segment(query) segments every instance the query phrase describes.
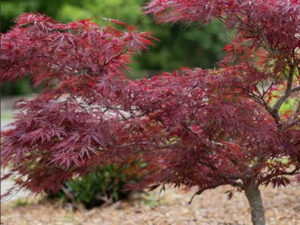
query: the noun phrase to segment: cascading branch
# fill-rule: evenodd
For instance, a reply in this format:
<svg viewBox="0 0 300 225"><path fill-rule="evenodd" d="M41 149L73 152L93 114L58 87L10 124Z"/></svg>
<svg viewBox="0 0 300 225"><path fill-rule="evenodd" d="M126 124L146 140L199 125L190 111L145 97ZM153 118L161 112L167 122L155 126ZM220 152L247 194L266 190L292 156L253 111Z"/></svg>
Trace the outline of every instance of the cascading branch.
<svg viewBox="0 0 300 225"><path fill-rule="evenodd" d="M20 186L36 192L46 191L59 189L62 183L75 174L84 173L92 166L98 163L93 161L106 149L119 143L119 139L124 132L121 116L126 112L120 112L122 97L126 101L128 93L125 88L130 81L124 78L124 72L130 59L136 52L140 53L151 44L149 33L137 32L134 28L116 20L109 21L125 27L124 31L119 31L109 26L101 27L87 20L65 24L59 23L44 15L27 13L17 18L15 27L1 37L1 64L2 80L6 81L20 78L28 74L32 79L35 85L43 85L43 91L33 100L20 100L15 107L21 110L16 117L16 121L12 124L13 128L2 132L2 143L1 162L3 167L9 166L12 173L18 172Z"/></svg>
<svg viewBox="0 0 300 225"><path fill-rule="evenodd" d="M290 176L300 174L300 78L299 73L300 51L300 0L213 0L152 0L144 8L146 13L151 13L161 22L206 23L219 18L228 28L237 31L234 40L225 47L226 55L217 69L209 70L184 68L173 73L163 73L152 78L133 81L127 79L124 72L132 55L143 51L151 43L152 37L118 21L111 21L124 26L126 31L118 31L110 27L100 27L88 21L82 21L65 24L58 23L45 16L33 14L24 14L17 19L17 25L1 37L1 68L4 81L30 75L36 84L42 84L44 89L35 100L22 100L16 105L21 111L17 116L12 128L2 133L2 166L10 166L12 173L17 173L19 185L35 192L56 190L69 178L76 174L84 174L94 167L115 162L126 162L127 158L142 157L148 163L149 175L133 188L142 189L146 187L154 188L160 185L171 184L177 186L197 186L199 190L196 194L223 185L231 185L238 190L245 192L250 204L253 224L258 225L266 224L259 186L272 183L274 187L285 186L291 182ZM294 103L287 111L283 106L291 99Z"/></svg>

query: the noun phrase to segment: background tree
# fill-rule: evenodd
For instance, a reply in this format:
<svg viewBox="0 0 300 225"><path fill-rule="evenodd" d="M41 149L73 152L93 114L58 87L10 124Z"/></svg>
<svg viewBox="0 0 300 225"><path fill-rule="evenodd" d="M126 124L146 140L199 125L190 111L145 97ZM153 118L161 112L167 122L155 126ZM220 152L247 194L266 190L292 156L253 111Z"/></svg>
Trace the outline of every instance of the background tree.
<svg viewBox="0 0 300 225"><path fill-rule="evenodd" d="M222 185L230 185L245 194L250 204L253 224L258 225L266 224L259 186L272 183L274 187L285 186L290 183L289 176L299 174L300 162L299 45L300 1L258 0L207 1L203 0L153 0L145 7L146 13L153 13L160 21L169 22L181 21L206 23L217 17L231 29L238 29L233 42L226 46L227 54L217 69L184 68L180 71L158 75L150 79L131 80L126 77L126 65L135 51L139 53L152 43L148 33L136 32L134 28L118 21L110 20L123 26L128 30L118 31L109 27L100 27L88 21L74 22L67 24L58 23L43 15L26 14L18 18L16 28L3 35L1 42L3 80L16 79L30 73L36 84L42 83L46 89L37 98L29 101L23 100L18 105L21 111L11 129L3 132L2 153L2 167L10 165L21 187L26 187L35 192L58 189L66 180L76 174L84 174L96 165L105 165L114 162L125 162L128 158L141 154L152 172L131 189L153 188L170 183L176 187L187 186L197 186L199 194L208 189L213 189ZM290 111L281 111L282 104L292 98L295 104Z"/></svg>

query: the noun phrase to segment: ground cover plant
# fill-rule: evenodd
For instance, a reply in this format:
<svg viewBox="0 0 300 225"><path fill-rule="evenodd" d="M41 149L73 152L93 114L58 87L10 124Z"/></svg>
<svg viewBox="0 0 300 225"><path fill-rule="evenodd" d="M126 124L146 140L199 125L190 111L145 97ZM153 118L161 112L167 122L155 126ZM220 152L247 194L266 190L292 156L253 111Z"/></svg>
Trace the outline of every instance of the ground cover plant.
<svg viewBox="0 0 300 225"><path fill-rule="evenodd" d="M19 185L35 192L58 190L66 180L77 174L86 174L92 167L125 161L134 156L142 156L150 172L138 184L130 185L132 189L139 190L147 187L151 189L169 184L179 187L198 186L198 193L224 185L230 185L245 193L250 205L253 225L265 225L263 204L259 187L271 184L275 187L286 186L291 182L290 176L300 174L300 106L299 102L300 84L299 68L300 54L300 1L296 0L225 0L152 0L144 7L145 13L152 13L159 22L207 23L215 19L222 21L228 28L236 30L235 38L225 49L227 53L217 69L183 68L173 73L163 73L152 78L133 81L125 77L125 70L133 54L140 53L148 47L153 39L148 33L138 31L134 28L114 19L109 21L124 27L121 31L108 27L100 27L86 20L67 24L58 23L45 16L37 14L23 14L17 20L16 26L1 37L1 61L2 79L6 81L20 78L26 74L30 74L35 83L44 85L44 90L36 99L20 101L17 106L21 111L17 116L12 128L2 133L2 166L11 166L11 175L16 174ZM283 104L289 100L294 104L287 110L282 109Z"/></svg>

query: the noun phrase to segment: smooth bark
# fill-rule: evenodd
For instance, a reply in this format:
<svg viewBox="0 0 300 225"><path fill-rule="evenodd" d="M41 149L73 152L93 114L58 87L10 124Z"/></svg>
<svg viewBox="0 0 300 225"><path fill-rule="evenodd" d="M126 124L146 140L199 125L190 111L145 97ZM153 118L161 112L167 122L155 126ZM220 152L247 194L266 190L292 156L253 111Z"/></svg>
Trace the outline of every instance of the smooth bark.
<svg viewBox="0 0 300 225"><path fill-rule="evenodd" d="M262 200L261 193L258 187L257 187L252 183L246 187L245 192L247 198L250 206L251 212L251 216L253 225L265 225L265 217L263 204Z"/></svg>

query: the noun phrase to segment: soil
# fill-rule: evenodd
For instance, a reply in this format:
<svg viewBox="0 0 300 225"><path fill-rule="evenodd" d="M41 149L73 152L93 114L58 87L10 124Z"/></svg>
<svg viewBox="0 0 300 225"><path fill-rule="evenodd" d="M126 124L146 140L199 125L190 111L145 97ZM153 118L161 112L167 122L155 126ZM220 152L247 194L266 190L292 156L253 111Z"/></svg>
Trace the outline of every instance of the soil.
<svg viewBox="0 0 300 225"><path fill-rule="evenodd" d="M226 186L204 192L201 196L196 196L191 205L187 204L194 192L192 191L182 191L170 188L159 196L159 190L154 191L147 194L134 195L128 200L97 208L90 210L74 210L67 204L63 204L59 202L52 202L48 200L20 200L13 202L1 204L1 221L3 225L251 225L248 203L243 193L235 192L232 198L229 200L225 192L232 189ZM268 225L300 225L300 184L294 184L288 188L274 189L272 187L262 188L266 216Z"/></svg>

